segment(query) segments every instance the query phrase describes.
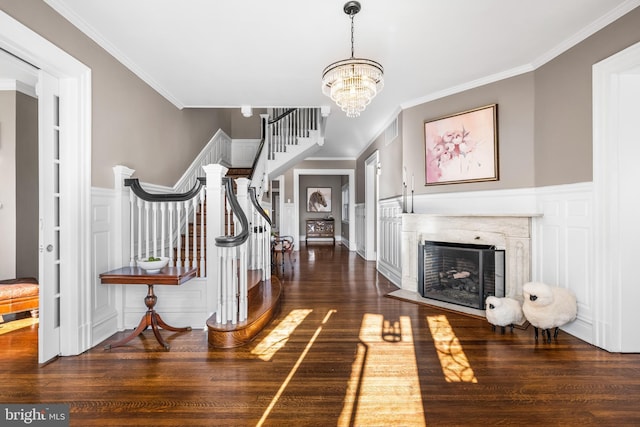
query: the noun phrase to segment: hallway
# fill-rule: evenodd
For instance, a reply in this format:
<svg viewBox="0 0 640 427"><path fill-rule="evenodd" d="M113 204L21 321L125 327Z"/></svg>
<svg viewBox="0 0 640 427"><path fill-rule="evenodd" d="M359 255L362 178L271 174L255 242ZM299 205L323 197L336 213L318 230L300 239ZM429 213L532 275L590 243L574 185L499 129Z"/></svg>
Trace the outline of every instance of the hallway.
<svg viewBox="0 0 640 427"><path fill-rule="evenodd" d="M246 347L228 350L209 349L205 331L199 327L188 333L161 332L172 348L164 352L149 329L128 344L105 352L102 344L81 355L59 359L41 368L37 363L37 330L35 326L0 335L0 394L2 403L70 403L72 426L140 425L265 426L330 426L547 425L640 425L640 374L640 354L610 354L562 332L552 344L534 343L532 327L503 334L492 331L486 320L384 297L397 288L375 271L375 263L366 261L338 244L308 244L295 254L292 269L287 258L284 273L277 271L285 289L282 310L275 320ZM119 332L104 343L121 338L126 332Z"/></svg>

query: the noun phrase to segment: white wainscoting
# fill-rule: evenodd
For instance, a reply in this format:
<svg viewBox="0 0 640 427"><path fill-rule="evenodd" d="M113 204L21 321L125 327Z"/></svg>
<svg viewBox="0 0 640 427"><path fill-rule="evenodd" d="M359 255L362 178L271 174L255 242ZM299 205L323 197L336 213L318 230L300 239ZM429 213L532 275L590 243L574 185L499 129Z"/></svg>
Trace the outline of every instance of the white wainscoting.
<svg viewBox="0 0 640 427"><path fill-rule="evenodd" d="M379 231L378 270L393 283L397 286L401 286L402 278L402 215L401 198L383 200L379 204Z"/></svg>
<svg viewBox="0 0 640 427"><path fill-rule="evenodd" d="M571 289L575 292L578 300L578 319L562 329L590 343L594 343L594 298L598 287L607 285L594 283L593 267L594 257L593 184L589 182L536 188L423 195L415 197L415 213L442 214L526 214L537 213L542 215L532 220L531 279ZM381 233L380 245L383 253L393 247L393 235ZM388 211L381 217L389 217L395 214ZM382 211L389 202L379 204ZM390 222L392 218L380 220ZM380 270L386 276L388 272ZM385 260L383 268L387 268Z"/></svg>
<svg viewBox="0 0 640 427"><path fill-rule="evenodd" d="M279 228L281 236L291 236L295 238L300 234L294 227L295 222L295 218L297 214L294 203L281 203L280 221ZM299 250L300 246L299 242L295 242L294 250L297 251Z"/></svg>
<svg viewBox="0 0 640 427"><path fill-rule="evenodd" d="M536 189L538 211L544 215L534 221L534 278L542 282L567 288L575 292L578 300L578 319L562 329L590 343L594 343L594 306L595 284L593 278L594 231L593 204L593 183L576 184L559 186L544 187Z"/></svg>
<svg viewBox="0 0 640 427"><path fill-rule="evenodd" d="M356 252L364 259L366 259L365 244L365 203L360 203L355 205L355 220Z"/></svg>
<svg viewBox="0 0 640 427"><path fill-rule="evenodd" d="M178 327L191 326L194 330L206 328L206 321L210 314L206 310L207 295L206 290L206 278L194 278L179 286L154 286L154 291L158 298L155 308L162 318L170 325ZM124 305L122 309L125 329L135 328L139 323L146 310L144 300L147 293L147 286L141 285L126 285L124 289Z"/></svg>
<svg viewBox="0 0 640 427"><path fill-rule="evenodd" d="M231 163L233 167L240 168L251 168L261 139L233 139L231 145Z"/></svg>
<svg viewBox="0 0 640 427"><path fill-rule="evenodd" d="M114 236L115 201L114 190L108 190L97 188L92 188L91 217L92 221L91 246L92 251L91 266L92 270L91 297L92 326L91 339L91 345L95 346L110 336L121 327L119 322L116 301L121 295L120 286L105 286L100 283L99 274L115 268L114 252L115 234Z"/></svg>
<svg viewBox="0 0 640 427"><path fill-rule="evenodd" d="M146 311L144 300L147 293L147 287L142 285L102 285L98 274L124 266L122 259L122 248L115 248L116 236L116 190L110 189L92 188L92 274L93 280L91 284L92 338L92 345L97 345L117 331L135 328ZM180 286L155 286L154 290L158 298L156 308L166 323L177 326L190 326L195 329L204 328L209 314L206 308L207 294L206 279L197 277ZM124 226L128 227L128 221Z"/></svg>

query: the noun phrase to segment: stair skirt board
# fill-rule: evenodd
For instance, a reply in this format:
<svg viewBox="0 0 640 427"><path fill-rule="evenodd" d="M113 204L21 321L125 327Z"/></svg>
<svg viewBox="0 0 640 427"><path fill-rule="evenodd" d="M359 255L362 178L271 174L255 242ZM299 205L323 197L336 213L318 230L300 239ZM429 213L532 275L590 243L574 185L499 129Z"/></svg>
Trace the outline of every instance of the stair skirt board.
<svg viewBox="0 0 640 427"><path fill-rule="evenodd" d="M207 320L208 336L208 340L209 346L216 348L235 348L246 344L253 340L257 334L261 332L279 312L280 308L282 293L282 287L281 283L276 276L271 276L271 280L265 281L260 281L258 285L254 286L249 290L248 297L248 316L247 320L234 325L229 323L221 324L217 322L215 314Z"/></svg>

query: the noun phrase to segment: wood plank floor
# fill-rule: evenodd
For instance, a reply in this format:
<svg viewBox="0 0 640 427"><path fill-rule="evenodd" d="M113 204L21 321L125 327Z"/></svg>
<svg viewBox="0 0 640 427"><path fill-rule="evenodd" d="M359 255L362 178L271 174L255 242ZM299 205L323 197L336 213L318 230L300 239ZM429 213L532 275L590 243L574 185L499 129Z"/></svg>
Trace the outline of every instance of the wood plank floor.
<svg viewBox="0 0 640 427"><path fill-rule="evenodd" d="M172 348L167 353L160 348L150 330L126 346L104 352L102 344L77 357L65 357L38 368L36 327L0 335L0 403L70 403L72 426L144 425L163 426L371 426L576 425L621 426L640 425L640 354L610 354L562 332L552 344L534 343L532 328L505 333L493 332L486 321L384 296L396 288L375 271L375 263L365 261L341 247L313 243L296 254L293 270L287 264L284 275L278 271L285 289L281 314L249 346L228 350L210 349L203 329L173 335L163 330ZM107 341L119 339L125 334L120 332Z"/></svg>

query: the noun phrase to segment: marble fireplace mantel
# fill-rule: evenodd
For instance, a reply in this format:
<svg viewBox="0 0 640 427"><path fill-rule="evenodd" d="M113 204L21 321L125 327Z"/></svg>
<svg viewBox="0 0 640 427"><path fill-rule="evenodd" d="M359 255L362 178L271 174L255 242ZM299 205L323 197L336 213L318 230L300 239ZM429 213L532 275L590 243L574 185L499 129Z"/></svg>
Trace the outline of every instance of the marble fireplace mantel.
<svg viewBox="0 0 640 427"><path fill-rule="evenodd" d="M402 292L404 296L415 295L415 300L422 300L449 309L483 315L483 311L426 299L420 296L417 290L418 262L418 244L426 240L459 243L492 245L499 249L505 249L505 295L522 301L522 285L530 280L531 264L531 241L532 219L542 214L402 214Z"/></svg>

